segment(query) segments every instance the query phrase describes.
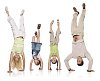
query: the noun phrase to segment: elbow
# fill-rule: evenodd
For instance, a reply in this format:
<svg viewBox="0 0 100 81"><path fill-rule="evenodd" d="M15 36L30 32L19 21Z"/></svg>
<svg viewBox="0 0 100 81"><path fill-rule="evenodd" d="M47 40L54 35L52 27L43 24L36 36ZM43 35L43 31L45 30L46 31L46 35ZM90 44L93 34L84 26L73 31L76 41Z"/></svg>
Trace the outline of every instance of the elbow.
<svg viewBox="0 0 100 81"><path fill-rule="evenodd" d="M88 62L93 63L93 59L92 58L88 60L90 61Z"/></svg>

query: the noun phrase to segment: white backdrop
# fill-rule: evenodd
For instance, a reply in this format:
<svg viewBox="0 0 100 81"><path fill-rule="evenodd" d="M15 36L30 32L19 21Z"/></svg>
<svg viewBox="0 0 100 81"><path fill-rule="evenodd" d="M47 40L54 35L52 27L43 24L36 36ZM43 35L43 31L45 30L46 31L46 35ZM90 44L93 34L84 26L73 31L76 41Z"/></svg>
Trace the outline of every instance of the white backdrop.
<svg viewBox="0 0 100 81"><path fill-rule="evenodd" d="M99 79L99 75L100 69L99 71L100 66L99 61L100 61L99 57L100 51L100 45L99 47L100 41L100 32L99 21L100 7L99 0L0 0L0 29L1 27L0 34L0 59L0 81L34 81L32 80L39 81L45 81L43 80L52 81L56 80L60 81L62 80L71 81L75 80L88 81L94 81L95 79ZM82 6L81 6L84 1L86 4L87 11L84 24L85 24L85 38L84 36L85 43L87 48L94 60L93 69L96 71L93 73L88 73L86 72L88 63L87 59L84 59L85 63L83 67L78 67L76 64L76 60L72 59L70 62L71 67L76 70L75 72L71 72L71 73L68 72L66 66L65 68L64 60L69 53L71 53L72 47L72 39L70 30L71 28L71 22L73 14L73 6L75 6L80 12L80 14L82 10ZM25 45L26 66L26 67L24 72L19 72L15 71L11 74L7 74L9 58L11 49L13 44L13 37L11 29L11 27L7 21L7 16L5 12L5 6L8 6L10 14L14 19L17 25L19 26L19 16L21 9L25 9L25 14L24 14L26 34ZM59 51L61 59L62 66L62 70L57 72L55 69L56 66L53 65L52 71L48 73L47 66L49 54L49 26L52 19L54 20L54 23L53 28L55 32L57 28L56 21L58 18L60 21L61 32L59 46ZM34 32L36 29L38 23L40 23L42 24L41 33L41 42L43 43L40 54L43 59L44 63L44 70L42 71L38 71L38 67L37 67L33 65L34 71L30 72L29 69L29 65L31 58L31 39L34 34Z"/></svg>

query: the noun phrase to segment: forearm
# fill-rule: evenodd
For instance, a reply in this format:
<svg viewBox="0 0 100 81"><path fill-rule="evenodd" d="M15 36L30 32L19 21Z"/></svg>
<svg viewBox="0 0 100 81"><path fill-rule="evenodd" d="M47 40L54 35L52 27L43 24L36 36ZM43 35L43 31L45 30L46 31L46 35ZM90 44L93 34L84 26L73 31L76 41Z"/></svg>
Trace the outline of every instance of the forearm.
<svg viewBox="0 0 100 81"><path fill-rule="evenodd" d="M30 65L30 70L32 70L32 66L33 60L31 60Z"/></svg>
<svg viewBox="0 0 100 81"><path fill-rule="evenodd" d="M64 61L65 63L65 65L69 71L70 67L67 59L65 59Z"/></svg>
<svg viewBox="0 0 100 81"><path fill-rule="evenodd" d="M48 71L50 68L50 63L48 61Z"/></svg>
<svg viewBox="0 0 100 81"><path fill-rule="evenodd" d="M30 63L30 71L32 68L32 63Z"/></svg>
<svg viewBox="0 0 100 81"><path fill-rule="evenodd" d="M24 52L22 57L23 63L23 71L25 68L25 57Z"/></svg>
<svg viewBox="0 0 100 81"><path fill-rule="evenodd" d="M40 68L43 69L43 63L42 61Z"/></svg>
<svg viewBox="0 0 100 81"><path fill-rule="evenodd" d="M11 71L11 62L9 62L9 71Z"/></svg>
<svg viewBox="0 0 100 81"><path fill-rule="evenodd" d="M71 54L70 54L66 57L64 61L66 66L68 70L70 69L69 62L69 61L73 56L72 52Z"/></svg>
<svg viewBox="0 0 100 81"><path fill-rule="evenodd" d="M89 62L88 66L88 70L91 70L92 68L93 63L93 59L90 59Z"/></svg>
<svg viewBox="0 0 100 81"><path fill-rule="evenodd" d="M51 67L50 60L48 60L48 69L49 71Z"/></svg>
<svg viewBox="0 0 100 81"><path fill-rule="evenodd" d="M61 69L61 62L59 62L59 69Z"/></svg>
<svg viewBox="0 0 100 81"><path fill-rule="evenodd" d="M91 70L92 68L93 60L89 52L87 50L85 55L89 62L88 65L88 70Z"/></svg>
<svg viewBox="0 0 100 81"><path fill-rule="evenodd" d="M23 59L23 71L25 68L25 59Z"/></svg>
<svg viewBox="0 0 100 81"><path fill-rule="evenodd" d="M58 64L60 70L61 68L61 66L60 57L58 57Z"/></svg>
<svg viewBox="0 0 100 81"><path fill-rule="evenodd" d="M43 63L42 59L40 59L41 63L40 65L40 69L43 69Z"/></svg>
<svg viewBox="0 0 100 81"><path fill-rule="evenodd" d="M12 51L10 55L9 66L9 71L7 72L11 72L11 66L13 58L13 54Z"/></svg>
<svg viewBox="0 0 100 81"><path fill-rule="evenodd" d="M92 70L93 59L91 59L93 58L89 59L88 69L87 72L94 72L94 70Z"/></svg>

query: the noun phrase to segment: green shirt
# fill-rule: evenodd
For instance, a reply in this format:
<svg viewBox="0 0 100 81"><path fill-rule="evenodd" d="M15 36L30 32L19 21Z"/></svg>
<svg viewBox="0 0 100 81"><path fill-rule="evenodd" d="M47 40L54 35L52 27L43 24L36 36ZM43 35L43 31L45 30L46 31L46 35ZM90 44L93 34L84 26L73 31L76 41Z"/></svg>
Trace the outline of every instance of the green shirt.
<svg viewBox="0 0 100 81"><path fill-rule="evenodd" d="M24 39L22 38L15 38L14 40L14 44L12 50L13 53L17 53L21 54L23 52L24 44Z"/></svg>
<svg viewBox="0 0 100 81"><path fill-rule="evenodd" d="M50 54L51 58L53 56L58 56L59 54L58 49L58 45L56 44L51 44L50 47Z"/></svg>

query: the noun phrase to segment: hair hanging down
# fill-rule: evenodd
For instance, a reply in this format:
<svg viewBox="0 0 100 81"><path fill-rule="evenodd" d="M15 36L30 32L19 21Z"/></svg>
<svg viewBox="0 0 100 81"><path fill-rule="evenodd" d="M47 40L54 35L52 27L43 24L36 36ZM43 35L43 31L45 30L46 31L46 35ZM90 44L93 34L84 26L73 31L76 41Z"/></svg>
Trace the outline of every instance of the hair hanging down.
<svg viewBox="0 0 100 81"><path fill-rule="evenodd" d="M22 70L22 61L20 56L18 60L19 61L15 61L15 57L14 55L11 65L12 69L16 69L15 68L18 70Z"/></svg>

